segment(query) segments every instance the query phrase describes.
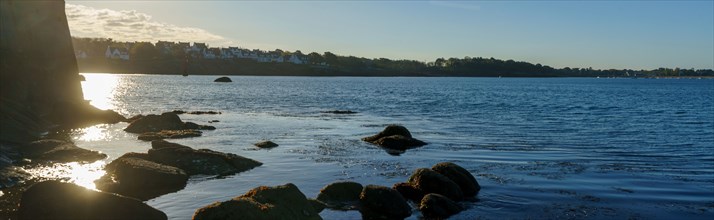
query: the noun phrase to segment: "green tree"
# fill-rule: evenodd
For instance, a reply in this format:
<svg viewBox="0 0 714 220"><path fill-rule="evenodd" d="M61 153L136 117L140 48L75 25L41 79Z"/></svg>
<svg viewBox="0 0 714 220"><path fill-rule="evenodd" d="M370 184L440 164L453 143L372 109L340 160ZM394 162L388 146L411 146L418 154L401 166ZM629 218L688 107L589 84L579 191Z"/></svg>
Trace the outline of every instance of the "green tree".
<svg viewBox="0 0 714 220"><path fill-rule="evenodd" d="M132 60L149 60L155 58L159 56L159 52L152 43L146 42L140 42L135 44L134 44L130 50L130 56Z"/></svg>

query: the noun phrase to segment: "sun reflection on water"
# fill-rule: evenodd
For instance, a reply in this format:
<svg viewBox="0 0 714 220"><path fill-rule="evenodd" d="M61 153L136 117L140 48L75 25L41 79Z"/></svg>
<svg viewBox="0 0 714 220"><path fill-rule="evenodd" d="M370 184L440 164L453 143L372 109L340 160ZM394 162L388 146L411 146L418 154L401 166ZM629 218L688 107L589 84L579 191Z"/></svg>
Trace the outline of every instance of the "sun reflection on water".
<svg viewBox="0 0 714 220"><path fill-rule="evenodd" d="M112 109L116 107L114 104L114 98L117 87L119 84L119 77L115 75L107 74L81 74L85 77L85 81L82 82L82 87L84 98L85 100L89 100L91 105L103 110Z"/></svg>
<svg viewBox="0 0 714 220"><path fill-rule="evenodd" d="M109 132L106 124L101 124L84 128L82 128L77 130L79 135L77 139L83 141L96 141L105 140L109 138L110 138Z"/></svg>
<svg viewBox="0 0 714 220"><path fill-rule="evenodd" d="M91 163L80 163L76 162L64 163L56 163L49 166L42 166L26 169L24 170L27 172L38 178L49 179L58 179L64 182L74 183L75 184L93 190L97 190L94 181L98 179L106 173L103 169L105 165L105 161L98 161Z"/></svg>

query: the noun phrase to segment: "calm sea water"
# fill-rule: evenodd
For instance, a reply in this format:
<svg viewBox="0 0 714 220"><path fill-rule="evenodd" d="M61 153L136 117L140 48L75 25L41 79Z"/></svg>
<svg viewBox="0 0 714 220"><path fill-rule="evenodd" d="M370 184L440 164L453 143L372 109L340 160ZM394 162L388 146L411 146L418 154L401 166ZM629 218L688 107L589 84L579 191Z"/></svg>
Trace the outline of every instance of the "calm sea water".
<svg viewBox="0 0 714 220"><path fill-rule="evenodd" d="M325 184L340 180L389 186L406 180L413 170L444 161L459 163L475 175L482 187L476 201L463 202L469 208L452 219L569 219L714 219L714 80L676 79L502 78L377 78L341 77L262 77L232 76L234 83L214 83L215 76L173 76L85 74L85 97L101 108L111 108L125 115L160 113L173 110L204 110L221 111L221 115L180 115L183 120L207 125L209 120L218 120L215 131L205 131L202 137L173 140L189 146L239 154L263 162L264 166L226 178L194 177L184 190L156 198L146 203L165 212L173 219L190 219L196 209L217 201L227 200L260 185L296 184L307 197L314 197ZM136 135L122 131L127 123L102 125L76 130L71 134L78 146L107 153L111 157L105 161L84 166L85 177L100 175L103 164L127 152L147 152L151 143L136 140ZM430 144L395 156L359 139L380 132L388 124L401 124L410 129L415 137ZM327 219L360 219L359 212L324 211L320 214ZM251 145L266 138L281 145L271 150L257 149ZM339 115L320 113L329 110L352 110L360 113L353 115ZM420 218L417 212L411 219Z"/></svg>

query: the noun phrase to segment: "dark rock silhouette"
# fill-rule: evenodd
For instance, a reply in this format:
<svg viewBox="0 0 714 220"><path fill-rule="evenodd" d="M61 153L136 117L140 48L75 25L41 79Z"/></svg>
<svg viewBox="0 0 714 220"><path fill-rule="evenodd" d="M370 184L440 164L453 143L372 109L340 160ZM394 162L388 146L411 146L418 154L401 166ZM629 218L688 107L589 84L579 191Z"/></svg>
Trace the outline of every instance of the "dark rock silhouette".
<svg viewBox="0 0 714 220"><path fill-rule="evenodd" d="M423 197L419 205L419 209L424 217L435 219L443 219L447 218L452 215L460 212L463 210L457 203L450 199L446 197L439 194L430 193Z"/></svg>
<svg viewBox="0 0 714 220"><path fill-rule="evenodd" d="M213 111L193 111L189 112L182 110L175 110L171 112L173 113L180 114L192 114L196 115L211 114L222 114L221 112Z"/></svg>
<svg viewBox="0 0 714 220"><path fill-rule="evenodd" d="M216 79L215 78L214 82L232 82L232 80L228 77L220 77Z"/></svg>
<svg viewBox="0 0 714 220"><path fill-rule="evenodd" d="M426 145L426 143L422 141L413 138L410 132L405 127L397 125L389 125L381 132L376 135L364 138L361 140L375 144L388 149L397 150L401 151L421 146Z"/></svg>
<svg viewBox="0 0 714 220"><path fill-rule="evenodd" d="M0 2L0 119L0 142L26 143L36 139L53 124L59 124L63 127L76 127L99 123L114 123L124 119L114 112L98 110L87 103L83 97L77 65L67 21L63 1L30 1L6 0Z"/></svg>
<svg viewBox="0 0 714 220"><path fill-rule="evenodd" d="M191 122L183 122L175 112L168 112L160 115L152 115L154 114L138 117L132 117L133 121L123 130L133 133L141 133L138 139L147 141L163 139L171 139L202 136L202 132L197 130L216 130L214 126L201 125Z"/></svg>
<svg viewBox="0 0 714 220"><path fill-rule="evenodd" d="M179 144L167 142L163 140L152 141L152 148L148 152L149 157L152 161L166 165L177 167L183 170L190 175L202 174L209 175L229 175L249 170L263 164L260 162L234 154L214 151L206 149L195 149Z"/></svg>
<svg viewBox="0 0 714 220"><path fill-rule="evenodd" d="M411 215L411 208L401 194L395 190L387 187L374 185L366 185L360 195L361 212L364 219L403 219Z"/></svg>
<svg viewBox="0 0 714 220"><path fill-rule="evenodd" d="M254 145L259 148L273 148L279 146L279 145L271 141L263 141L259 142L254 144Z"/></svg>
<svg viewBox="0 0 714 220"><path fill-rule="evenodd" d="M458 201L462 200L465 197L459 186L451 180L445 176L432 170L425 168L419 168L408 178L408 183L418 189L426 193L435 193L443 195L453 200Z"/></svg>
<svg viewBox="0 0 714 220"><path fill-rule="evenodd" d="M344 182L336 182L329 184L321 189L316 199L324 203L327 207L335 209L344 210L350 210L357 209L359 203L360 197L363 187L360 183L346 181Z"/></svg>
<svg viewBox="0 0 714 220"><path fill-rule="evenodd" d="M76 220L107 219L145 219L149 220L156 219L168 219L164 213L149 206L136 199L120 196L108 193L94 191L69 183L63 183L56 181L46 181L35 184L22 194L22 198L18 212L20 219L72 219Z"/></svg>
<svg viewBox="0 0 714 220"><path fill-rule="evenodd" d="M269 220L278 219L315 220L322 219L305 196L294 184L289 183L285 185L271 187L263 186L255 188L243 195L224 202L218 202L196 210L193 217L194 220L219 219L238 219Z"/></svg>
<svg viewBox="0 0 714 220"><path fill-rule="evenodd" d="M359 112L355 112L350 110L333 110L329 111L323 111L320 113L335 114L356 114Z"/></svg>
<svg viewBox="0 0 714 220"><path fill-rule="evenodd" d="M25 158L47 161L64 162L91 162L103 159L108 156L105 154L80 148L70 142L59 140L48 139L44 140L40 140L32 142L19 149Z"/></svg>
<svg viewBox="0 0 714 220"><path fill-rule="evenodd" d="M468 197L475 196L478 192L480 190L480 186L475 178L472 174L462 167L453 163L447 162L443 162L435 165L430 169L445 176L457 184L463 192L464 196Z"/></svg>
<svg viewBox="0 0 714 220"><path fill-rule="evenodd" d="M95 182L98 189L103 191L115 193L136 198L143 200L147 200L165 194L180 190L185 187L189 177L184 171L178 168L157 163L147 160L148 156L147 154L130 153L114 160L105 167L107 174Z"/></svg>
<svg viewBox="0 0 714 220"><path fill-rule="evenodd" d="M326 208L327 208L326 204L325 204L322 202L315 199L308 199L308 201L313 208L317 213L319 213L325 209Z"/></svg>

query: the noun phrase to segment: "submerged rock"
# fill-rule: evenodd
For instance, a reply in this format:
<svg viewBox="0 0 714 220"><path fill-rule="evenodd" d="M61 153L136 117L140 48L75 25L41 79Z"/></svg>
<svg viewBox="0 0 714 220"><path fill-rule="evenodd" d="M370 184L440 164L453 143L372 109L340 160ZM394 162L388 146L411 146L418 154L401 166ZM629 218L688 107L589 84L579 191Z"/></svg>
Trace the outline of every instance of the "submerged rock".
<svg viewBox="0 0 714 220"><path fill-rule="evenodd" d="M463 192L464 196L469 197L476 195L480 189L480 185L472 174L462 167L453 163L447 162L443 162L435 165L430 169L445 176L457 184Z"/></svg>
<svg viewBox="0 0 714 220"><path fill-rule="evenodd" d="M214 82L232 82L232 80L228 77L220 77L216 79L215 78Z"/></svg>
<svg viewBox="0 0 714 220"><path fill-rule="evenodd" d="M101 178L95 182L98 189L109 192L115 193L140 199L147 200L165 194L177 191L182 189L186 186L189 176L182 170L178 168L157 163L147 160L149 154L128 153L108 164L105 168L107 173Z"/></svg>
<svg viewBox="0 0 714 220"><path fill-rule="evenodd" d="M107 155L99 152L80 148L70 142L60 140L48 139L31 142L24 147L19 148L22 154L29 159L34 159L61 162L91 162L103 159L107 157Z"/></svg>
<svg viewBox="0 0 714 220"><path fill-rule="evenodd" d="M139 135L138 138L139 140L150 141L164 139L175 139L193 137L198 137L202 135L202 132L197 130L191 129L187 129L183 130L163 130L159 132L146 132Z"/></svg>
<svg viewBox="0 0 714 220"><path fill-rule="evenodd" d="M443 195L453 200L458 201L462 200L465 197L459 186L454 182L445 176L432 170L425 168L419 168L408 178L408 183L418 189L426 193L435 193Z"/></svg>
<svg viewBox="0 0 714 220"><path fill-rule="evenodd" d="M347 182L335 182L328 185L322 188L316 199L324 203L330 208L342 210L350 210L357 209L360 199L360 195L364 187L359 183L346 181Z"/></svg>
<svg viewBox="0 0 714 220"><path fill-rule="evenodd" d="M447 218L452 215L460 212L463 210L457 203L450 199L446 197L439 194L430 193L423 197L419 205L419 209L425 217L429 218L438 219L443 219Z"/></svg>
<svg viewBox="0 0 714 220"><path fill-rule="evenodd" d="M190 175L202 174L209 175L229 175L249 170L255 167L262 165L260 162L234 154L214 151L206 149L201 149L197 150L186 146L161 140L156 140L152 142L152 148L148 152L149 157L152 161L163 164L177 167L185 171Z"/></svg>
<svg viewBox="0 0 714 220"><path fill-rule="evenodd" d="M361 212L364 219L403 219L411 215L411 208L401 194L395 190L387 187L374 185L366 185L360 195Z"/></svg>
<svg viewBox="0 0 714 220"><path fill-rule="evenodd" d="M428 143L412 138L411 134L405 127L397 125L389 125L381 132L376 135L364 138L361 140L375 144L388 149L398 150L402 151L408 149L425 145Z"/></svg>
<svg viewBox="0 0 714 220"><path fill-rule="evenodd" d="M359 113L354 111L348 110L333 110L329 111L323 111L320 113L335 114L355 114Z"/></svg>
<svg viewBox="0 0 714 220"><path fill-rule="evenodd" d="M289 183L285 185L272 187L262 186L251 190L243 195L224 202L218 202L196 210L193 216L193 220L220 219L237 219L268 220L278 219L317 220L322 219L305 196L294 184Z"/></svg>
<svg viewBox="0 0 714 220"><path fill-rule="evenodd" d="M63 183L56 181L46 181L35 184L23 193L19 209L18 211L20 219L71 219L75 220L106 219L168 219L164 213L149 206L138 200L108 193L94 191L69 183Z"/></svg>
<svg viewBox="0 0 714 220"><path fill-rule="evenodd" d="M273 148L279 146L279 145L271 141L263 141L259 142L254 144L254 145L259 148Z"/></svg>

